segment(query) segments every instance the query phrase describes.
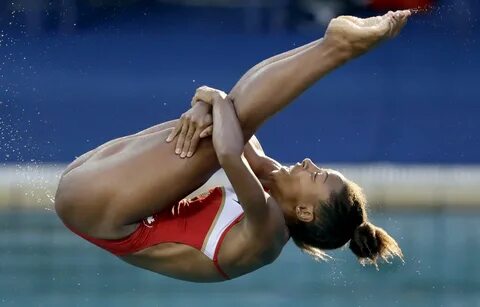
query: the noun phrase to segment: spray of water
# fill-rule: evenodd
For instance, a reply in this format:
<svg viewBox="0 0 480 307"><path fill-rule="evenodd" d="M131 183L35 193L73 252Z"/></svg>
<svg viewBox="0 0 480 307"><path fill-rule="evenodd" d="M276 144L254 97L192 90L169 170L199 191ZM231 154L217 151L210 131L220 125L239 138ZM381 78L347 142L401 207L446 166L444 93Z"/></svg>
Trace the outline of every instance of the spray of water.
<svg viewBox="0 0 480 307"><path fill-rule="evenodd" d="M43 122L37 101L28 101L22 100L22 91L27 91L22 84L31 84L30 76L35 75L35 70L29 62L29 58L23 53L23 46L29 44L26 38L25 26L18 16L22 15L24 10L19 4L11 3L12 7L17 5L8 17L9 19L0 30L0 46L2 53L0 61L0 191L8 195L6 201L11 205L16 205L20 203L29 203L39 206L47 204L46 210L52 210L54 200L52 188L58 179L50 172L46 171L43 165L38 162L44 160L45 155L40 153L40 142L51 142L47 140L36 140L32 137L31 128L33 123ZM33 118L31 110L35 110ZM35 87L31 90L35 91Z"/></svg>

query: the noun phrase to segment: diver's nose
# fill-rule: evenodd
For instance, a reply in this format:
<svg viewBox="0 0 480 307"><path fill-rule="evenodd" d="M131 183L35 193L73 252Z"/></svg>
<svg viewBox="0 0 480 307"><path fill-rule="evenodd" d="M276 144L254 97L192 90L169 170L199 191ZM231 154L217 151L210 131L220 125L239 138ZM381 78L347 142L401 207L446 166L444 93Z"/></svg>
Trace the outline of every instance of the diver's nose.
<svg viewBox="0 0 480 307"><path fill-rule="evenodd" d="M308 168L308 166L312 163L311 159L307 158L305 158L302 162L302 167L304 168Z"/></svg>

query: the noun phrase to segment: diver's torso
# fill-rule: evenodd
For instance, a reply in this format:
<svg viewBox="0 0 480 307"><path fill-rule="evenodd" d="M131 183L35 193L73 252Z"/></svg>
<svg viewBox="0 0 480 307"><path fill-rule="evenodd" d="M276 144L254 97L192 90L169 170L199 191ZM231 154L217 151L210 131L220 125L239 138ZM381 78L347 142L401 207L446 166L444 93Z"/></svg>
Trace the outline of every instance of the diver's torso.
<svg viewBox="0 0 480 307"><path fill-rule="evenodd" d="M273 262L279 255L288 238L282 215L276 204L272 205L273 199L269 198L270 207L274 209L270 216L265 222L265 232L255 237L246 236L244 227L248 227L247 222L243 220L233 226L226 234L218 254L218 264L227 275L231 279L247 274ZM178 279L199 282L215 282L224 281L225 277L220 274L212 260L199 250L185 244L169 243L162 243L147 248L132 255L120 257L125 261L131 264L160 274Z"/></svg>

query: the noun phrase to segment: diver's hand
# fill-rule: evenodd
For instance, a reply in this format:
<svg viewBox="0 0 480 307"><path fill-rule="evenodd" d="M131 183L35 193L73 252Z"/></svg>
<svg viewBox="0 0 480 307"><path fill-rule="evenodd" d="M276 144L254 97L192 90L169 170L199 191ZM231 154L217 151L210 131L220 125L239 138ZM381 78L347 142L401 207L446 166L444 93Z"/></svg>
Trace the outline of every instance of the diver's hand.
<svg viewBox="0 0 480 307"><path fill-rule="evenodd" d="M226 93L220 90L216 89L206 86L200 86L196 91L191 103L192 107L197 101L202 101L208 104L212 105L217 101L222 101L227 97Z"/></svg>
<svg viewBox="0 0 480 307"><path fill-rule="evenodd" d="M179 135L176 145L175 153L182 158L188 157L192 157L196 150L199 143L200 139L211 135L212 125L212 121L211 106L203 101L199 101L194 106L182 115L177 124L165 141L169 142L173 141L176 136Z"/></svg>
<svg viewBox="0 0 480 307"><path fill-rule="evenodd" d="M409 10L401 10L403 11L390 12L382 16L373 17L364 19L351 16L341 16L334 19L330 22L325 35L325 40L344 47L350 51L352 57L358 56L368 51L384 40L395 37L405 25L412 12Z"/></svg>

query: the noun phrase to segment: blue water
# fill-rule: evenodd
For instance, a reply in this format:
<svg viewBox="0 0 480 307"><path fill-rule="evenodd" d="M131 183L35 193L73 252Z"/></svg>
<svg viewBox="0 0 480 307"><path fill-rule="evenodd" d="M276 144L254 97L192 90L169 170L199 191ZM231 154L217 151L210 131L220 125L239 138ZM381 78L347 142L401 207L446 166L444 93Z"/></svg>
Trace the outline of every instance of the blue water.
<svg viewBox="0 0 480 307"><path fill-rule="evenodd" d="M210 284L200 284L178 281L132 267L126 264L68 232L52 212L12 211L0 212L0 301L2 306L224 306L249 306L254 303L260 306L389 306L480 306L480 265L477 260L480 255L480 244L478 239L480 234L479 212L458 213L445 211L431 212L384 212L373 215L374 222L388 230L400 243L406 256L406 264L397 261L390 265L382 266L380 271L361 267L348 249L333 253L335 259L327 263L317 263L299 252L295 246L289 244L278 260L271 265L241 278L222 283Z"/></svg>

